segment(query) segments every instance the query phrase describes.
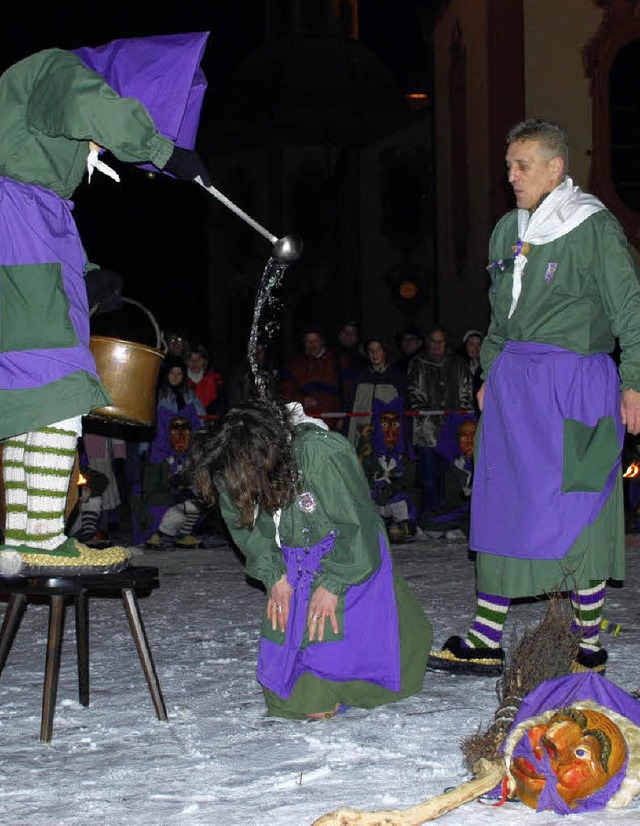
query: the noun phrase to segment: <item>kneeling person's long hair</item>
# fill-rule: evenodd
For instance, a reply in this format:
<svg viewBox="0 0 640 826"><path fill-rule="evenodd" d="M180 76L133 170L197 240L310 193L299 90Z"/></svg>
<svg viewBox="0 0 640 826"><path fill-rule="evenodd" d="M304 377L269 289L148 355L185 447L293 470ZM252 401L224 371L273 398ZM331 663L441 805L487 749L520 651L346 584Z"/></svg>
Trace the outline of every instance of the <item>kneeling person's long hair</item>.
<svg viewBox="0 0 640 826"><path fill-rule="evenodd" d="M278 405L256 401L244 404L228 411L218 423L207 427L195 434L189 461L189 474L195 488L206 504L215 505L219 489L224 489L239 512L238 526L254 526L256 505L269 513L290 506L298 494L298 471L293 450L294 430L288 423L286 411Z"/></svg>

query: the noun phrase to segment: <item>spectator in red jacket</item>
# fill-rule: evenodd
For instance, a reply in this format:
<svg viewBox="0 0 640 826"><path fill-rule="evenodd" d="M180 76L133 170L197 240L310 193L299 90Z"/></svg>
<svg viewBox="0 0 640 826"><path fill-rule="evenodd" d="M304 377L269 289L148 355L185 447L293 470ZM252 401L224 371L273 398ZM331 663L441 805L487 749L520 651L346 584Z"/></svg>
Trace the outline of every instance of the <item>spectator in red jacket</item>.
<svg viewBox="0 0 640 826"><path fill-rule="evenodd" d="M318 326L307 326L303 336L304 352L294 357L284 369L280 386L280 394L285 402L297 401L302 403L305 413L310 416L320 418L322 413L338 412L341 408L341 399L338 361L336 355L326 347L324 332ZM327 418L327 424L333 430L340 429L343 419Z"/></svg>
<svg viewBox="0 0 640 826"><path fill-rule="evenodd" d="M192 348L187 360L188 386L193 390L208 414L213 415L220 413L221 403L222 376L209 367L209 355L207 349L202 345L197 345Z"/></svg>

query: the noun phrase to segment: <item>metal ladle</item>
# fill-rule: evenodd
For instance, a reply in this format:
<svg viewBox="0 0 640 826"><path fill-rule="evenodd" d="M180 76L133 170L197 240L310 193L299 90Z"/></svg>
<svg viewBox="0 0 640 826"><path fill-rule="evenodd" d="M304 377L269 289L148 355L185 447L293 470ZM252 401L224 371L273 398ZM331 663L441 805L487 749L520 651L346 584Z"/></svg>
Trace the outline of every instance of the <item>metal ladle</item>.
<svg viewBox="0 0 640 826"><path fill-rule="evenodd" d="M293 234L278 238L266 229L217 189L213 185L209 186L205 185L200 176L196 176L195 181L218 200L226 206L239 217L270 241L273 247L272 252L272 257L287 263L295 262L302 256L303 242L300 236Z"/></svg>

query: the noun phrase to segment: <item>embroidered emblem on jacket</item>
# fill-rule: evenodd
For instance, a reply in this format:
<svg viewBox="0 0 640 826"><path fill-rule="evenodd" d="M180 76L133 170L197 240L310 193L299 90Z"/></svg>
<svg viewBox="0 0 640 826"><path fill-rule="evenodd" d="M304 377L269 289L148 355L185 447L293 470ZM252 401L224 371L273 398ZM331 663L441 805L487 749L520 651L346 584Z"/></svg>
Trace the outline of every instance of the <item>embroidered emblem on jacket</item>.
<svg viewBox="0 0 640 826"><path fill-rule="evenodd" d="M297 501L297 505L300 509L306 513L312 513L316 510L317 504L316 500L311 492L303 492L298 496Z"/></svg>
<svg viewBox="0 0 640 826"><path fill-rule="evenodd" d="M544 276L544 279L547 284L551 281L555 274L558 266L558 262L549 262L547 265Z"/></svg>

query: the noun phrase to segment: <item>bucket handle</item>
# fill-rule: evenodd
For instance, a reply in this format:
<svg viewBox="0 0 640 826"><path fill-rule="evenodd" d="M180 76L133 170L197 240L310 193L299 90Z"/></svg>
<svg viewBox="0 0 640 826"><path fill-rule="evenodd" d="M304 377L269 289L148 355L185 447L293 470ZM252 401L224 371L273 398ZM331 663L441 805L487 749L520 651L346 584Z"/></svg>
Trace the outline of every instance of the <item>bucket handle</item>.
<svg viewBox="0 0 640 826"><path fill-rule="evenodd" d="M166 355L168 348L166 341L155 318L149 309L139 302L135 300L122 296L122 301L136 306L145 312L153 326L156 334L156 349L160 350ZM98 303L90 309L90 317L97 311Z"/></svg>

